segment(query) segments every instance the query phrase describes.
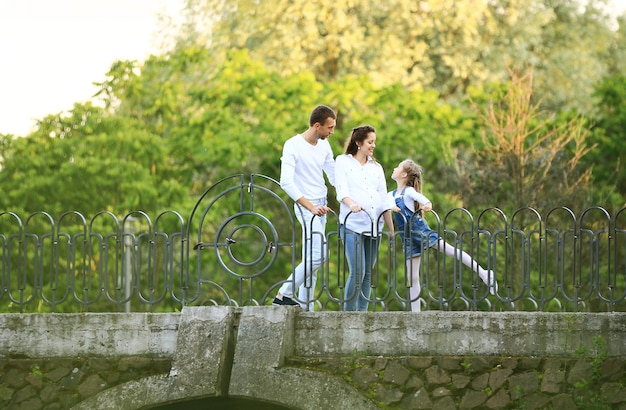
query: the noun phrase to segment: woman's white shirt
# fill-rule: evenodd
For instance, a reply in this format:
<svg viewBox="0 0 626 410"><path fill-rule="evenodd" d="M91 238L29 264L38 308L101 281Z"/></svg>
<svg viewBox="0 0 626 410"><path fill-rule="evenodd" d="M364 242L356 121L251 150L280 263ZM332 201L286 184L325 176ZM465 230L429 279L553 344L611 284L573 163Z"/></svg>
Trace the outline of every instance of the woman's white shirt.
<svg viewBox="0 0 626 410"><path fill-rule="evenodd" d="M388 200L386 182L382 166L370 156L364 166L350 154L342 154L336 157L335 166L335 184L337 199L340 203L340 223L345 224L346 228L358 233L365 233L376 236L382 229L384 221L381 213L391 208ZM357 204L365 209L356 213L350 213L350 208L343 202L343 198L349 198Z"/></svg>

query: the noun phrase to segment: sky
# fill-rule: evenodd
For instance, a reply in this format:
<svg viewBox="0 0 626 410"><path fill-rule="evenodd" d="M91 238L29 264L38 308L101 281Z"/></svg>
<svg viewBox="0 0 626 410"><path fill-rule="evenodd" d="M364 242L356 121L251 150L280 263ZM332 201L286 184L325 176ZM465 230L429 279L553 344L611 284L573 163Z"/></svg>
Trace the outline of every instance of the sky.
<svg viewBox="0 0 626 410"><path fill-rule="evenodd" d="M157 50L152 39L158 28L158 12L176 16L184 5L184 0L0 0L0 134L27 135L33 128L37 119L71 109L75 102L89 101L97 89L92 83L103 81L113 62L118 59L132 59L142 61Z"/></svg>
<svg viewBox="0 0 626 410"><path fill-rule="evenodd" d="M89 101L96 90L93 82L101 82L114 61L118 59L143 61L147 56L158 51L152 39L158 28L157 13L164 13L175 18L183 6L185 0L0 0L0 134L27 135L33 128L37 119L71 109L74 103ZM618 14L626 10L626 0L611 0Z"/></svg>

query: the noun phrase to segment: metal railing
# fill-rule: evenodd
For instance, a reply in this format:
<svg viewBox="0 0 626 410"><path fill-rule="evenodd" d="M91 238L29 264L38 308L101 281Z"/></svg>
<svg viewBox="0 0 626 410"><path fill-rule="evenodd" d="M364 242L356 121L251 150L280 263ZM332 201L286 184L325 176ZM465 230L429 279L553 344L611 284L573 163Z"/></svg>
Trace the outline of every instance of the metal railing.
<svg viewBox="0 0 626 410"><path fill-rule="evenodd" d="M175 311L191 305L270 305L279 288L302 258L301 229L293 214L292 203L273 179L260 175L233 175L218 182L202 194L187 219L175 211L165 211L153 218L140 210L119 217L109 212L98 213L89 219L77 212L68 212L55 219L46 212L34 213L25 218L11 212L0 212L0 242L2 253L0 312L36 312ZM623 208L612 216L603 208L593 206L576 216L569 208L554 208L543 215L531 208L519 209L509 216L496 207L474 215L460 207L442 215L432 212L426 216L430 225L455 253L464 251L473 257L474 262L495 273L499 291L493 296L478 275L458 260L431 249L422 255L419 276L421 291L419 298L422 310L541 311L579 311L598 312L626 310L626 219ZM398 232L392 238L384 231L372 275L369 311L410 310L411 271L405 266L404 247ZM348 270L338 229L338 216L332 212L328 217L326 236L327 259L318 273L316 286L308 274L305 283L316 310L342 310Z"/></svg>

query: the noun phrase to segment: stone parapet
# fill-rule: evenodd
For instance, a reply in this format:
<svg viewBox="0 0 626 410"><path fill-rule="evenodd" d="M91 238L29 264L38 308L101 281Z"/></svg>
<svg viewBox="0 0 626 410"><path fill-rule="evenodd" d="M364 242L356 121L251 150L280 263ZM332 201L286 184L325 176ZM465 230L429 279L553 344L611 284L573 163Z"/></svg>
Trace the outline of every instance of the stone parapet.
<svg viewBox="0 0 626 410"><path fill-rule="evenodd" d="M584 408L595 401L610 409L626 409L626 314L549 313L409 312L362 313L348 312L306 312L294 307L262 307L188 307L180 313L163 314L129 313L95 314L0 314L0 407L21 410L153 408L191 400L208 405L242 399L295 409L394 408L401 409L424 408L546 408L563 409Z"/></svg>

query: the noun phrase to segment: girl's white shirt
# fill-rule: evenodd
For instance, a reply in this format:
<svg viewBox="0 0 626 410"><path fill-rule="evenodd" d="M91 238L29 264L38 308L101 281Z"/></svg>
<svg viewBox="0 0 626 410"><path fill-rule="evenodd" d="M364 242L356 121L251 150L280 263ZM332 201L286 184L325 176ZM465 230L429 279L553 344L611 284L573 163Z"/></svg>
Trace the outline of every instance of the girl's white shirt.
<svg viewBox="0 0 626 410"><path fill-rule="evenodd" d="M416 201L423 206L430 202L431 202L426 196L421 193L417 192L413 187L407 187L404 191L404 195L403 199L405 204L410 211L415 212L415 201ZM389 197L391 201L395 204L395 199L400 197L402 194L402 190L398 189L395 193L392 191L389 192Z"/></svg>
<svg viewBox="0 0 626 410"><path fill-rule="evenodd" d="M376 236L381 232L384 223L383 212L391 208L390 204L387 198L387 189L385 177L382 166L372 158L368 156L366 163L363 165L350 154L342 154L336 157L335 166L335 184L337 199L340 203L340 223L345 224L346 228L355 232ZM349 198L357 204L364 208L363 212L350 213L350 208L343 202L343 198Z"/></svg>

